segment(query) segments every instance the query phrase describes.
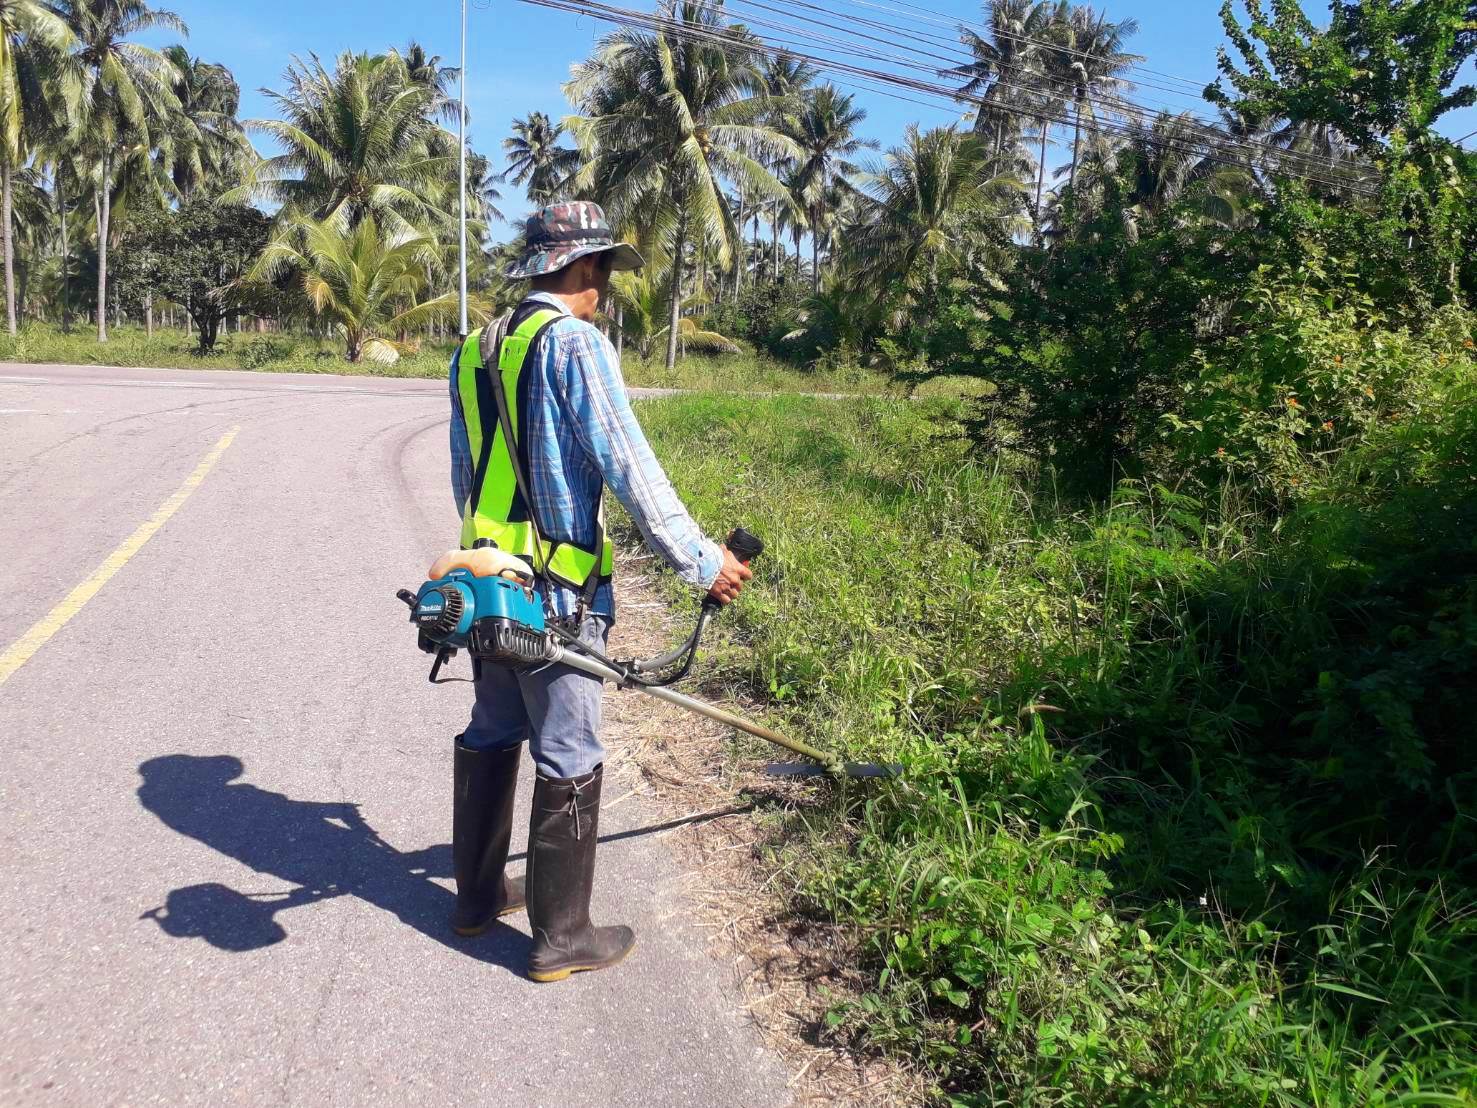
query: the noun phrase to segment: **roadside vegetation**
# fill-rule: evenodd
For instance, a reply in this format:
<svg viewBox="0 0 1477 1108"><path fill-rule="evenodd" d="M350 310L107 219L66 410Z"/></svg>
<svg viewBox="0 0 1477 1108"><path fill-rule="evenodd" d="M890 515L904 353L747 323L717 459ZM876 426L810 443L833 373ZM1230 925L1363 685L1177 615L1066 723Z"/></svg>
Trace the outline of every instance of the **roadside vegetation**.
<svg viewBox="0 0 1477 1108"><path fill-rule="evenodd" d="M796 911L852 929L868 961L874 988L834 1006L831 1032L921 1067L955 1103L1467 1104L1477 1092L1477 842L1470 692L1477 684L1477 603L1471 535L1477 523L1477 365L1446 342L1429 362L1423 397L1395 414L1439 407L1438 423L1386 420L1335 460L1306 464L1298 503L1269 516L1242 482L1210 488L1165 474L1124 481L1098 504L1071 503L1029 459L1005 454L982 459L946 429L963 414L957 401L677 398L643 403L641 417L683 495L713 533L742 522L770 541L756 584L733 611L742 648L722 651L714 685L767 705L775 723L856 759L903 763L902 783L854 787L796 818L786 857Z"/></svg>
<svg viewBox="0 0 1477 1108"><path fill-rule="evenodd" d="M622 350L628 382L706 392L643 404L642 417L677 486L712 532L743 522L770 542L715 678L789 728L860 759L902 762L902 781L827 792L793 812L778 868L791 878L793 911L840 929L861 952L866 988L836 1000L823 1033L914 1066L948 1104L1432 1105L1477 1103L1477 492L1477 154L1447 137L1477 91L1467 80L1477 43L1472 0L1331 0L1328 10L1226 0L1219 71L1200 116L1133 104L1135 23L1068 0L990 0L956 39L961 63L937 75L963 114L957 124L869 139L864 108L798 55L770 49L716 0L663 4L599 41L564 86L571 114L514 119L499 154L470 153L471 318L480 323L519 295L499 275L518 243L500 241L509 183L537 203L591 198L650 264L617 280L598 322ZM455 72L420 46L287 62L273 118L241 121L231 73L176 46L157 52L134 41L142 30L185 33L179 18L137 0L0 2L0 152L7 321L0 358L443 376L456 320Z"/></svg>
<svg viewBox="0 0 1477 1108"><path fill-rule="evenodd" d="M222 331L209 353L202 355L194 338L177 330L156 328L152 336L135 324L111 329L109 344L101 347L89 332L63 332L59 327L36 322L20 330L14 339L0 333L0 361L85 365L242 370L445 379L455 344L453 340L425 343L390 364L345 361L339 339L300 334ZM669 371L658 352L647 358L627 354L621 365L628 386L747 393L904 394L916 388L885 373L849 363L828 371L804 367L749 348L737 352L683 357ZM944 380L927 385L920 391L953 393L969 386Z"/></svg>

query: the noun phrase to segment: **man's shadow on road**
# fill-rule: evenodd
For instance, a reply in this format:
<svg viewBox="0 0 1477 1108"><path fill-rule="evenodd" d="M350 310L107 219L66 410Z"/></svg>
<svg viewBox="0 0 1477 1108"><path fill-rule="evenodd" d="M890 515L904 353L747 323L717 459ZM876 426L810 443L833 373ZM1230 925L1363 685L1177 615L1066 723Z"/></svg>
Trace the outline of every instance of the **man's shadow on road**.
<svg viewBox="0 0 1477 1108"><path fill-rule="evenodd" d="M236 757L174 754L142 762L139 802L169 827L257 870L297 887L281 893L243 893L213 881L170 891L164 905L143 914L172 936L201 938L221 950L243 952L270 946L287 936L276 915L286 909L338 896L354 896L393 915L419 932L472 957L520 972L526 964L530 938L500 921L479 939L457 939L448 926L455 895L431 879L452 874L449 844L406 853L389 846L364 820L356 803L299 801L236 780L245 769Z"/></svg>
<svg viewBox="0 0 1477 1108"><path fill-rule="evenodd" d="M364 820L356 803L301 801L236 780L245 770L238 757L176 754L149 759L140 765L139 801L167 826L253 869L296 886L284 892L244 893L212 881L170 891L164 905L143 914L171 936L201 938L223 951L244 952L269 946L287 937L276 915L289 908L339 896L355 896L389 913L428 937L468 955L521 973L526 965L531 939L500 920L477 939L457 939L448 926L455 895L432 879L452 876L449 844L404 853L387 844ZM753 811L753 803L694 814L643 827L601 835L599 842L607 844Z"/></svg>

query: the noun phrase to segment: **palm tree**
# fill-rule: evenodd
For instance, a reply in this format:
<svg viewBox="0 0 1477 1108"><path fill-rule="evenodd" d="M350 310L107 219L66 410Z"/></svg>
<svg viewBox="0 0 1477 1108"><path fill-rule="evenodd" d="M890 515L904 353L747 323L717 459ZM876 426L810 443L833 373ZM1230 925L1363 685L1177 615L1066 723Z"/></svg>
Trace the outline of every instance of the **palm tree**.
<svg viewBox="0 0 1477 1108"><path fill-rule="evenodd" d="M794 170L799 192L805 201L812 235L812 292L820 290L820 238L827 225L828 199L838 183L861 171L849 160L864 149L877 149L877 143L857 137L856 130L866 117L865 110L855 106L853 97L839 92L827 83L819 87L807 99L797 117L792 135L801 151Z"/></svg>
<svg viewBox="0 0 1477 1108"><path fill-rule="evenodd" d="M492 163L486 156L469 151L467 159L467 182L468 218L482 224L484 229L493 220L503 221L505 217L497 205L502 198L497 185L503 180L502 176L491 173Z"/></svg>
<svg viewBox="0 0 1477 1108"><path fill-rule="evenodd" d="M809 62L783 53L766 57L762 73L765 89L771 100L770 125L782 133L788 134L793 131L797 112L808 96L819 76L819 70ZM771 202L769 215L772 229L771 258L771 278L777 281L780 268L780 236L784 219L782 211L786 199L777 198ZM778 162L769 166L777 175L790 167Z"/></svg>
<svg viewBox="0 0 1477 1108"><path fill-rule="evenodd" d="M317 220L294 215L285 219L246 279L253 281L272 281L284 272L295 270L300 276L302 290L313 311L330 322L344 339L347 360L355 363L362 359L392 365L399 357L403 346L388 335L402 334L431 320L447 319L457 309L458 297L450 292L416 303L415 298L426 288L426 263L433 261L438 247L429 235L414 232L382 234L373 214L368 214L348 232L336 218Z"/></svg>
<svg viewBox="0 0 1477 1108"><path fill-rule="evenodd" d="M203 185L209 184L219 192L238 175L254 154L237 116L240 98L239 86L228 68L192 57L182 45L165 48L163 55L174 68L173 91L179 103L179 112L176 120L178 133L174 142L172 173L175 188L182 199L187 200Z"/></svg>
<svg viewBox="0 0 1477 1108"><path fill-rule="evenodd" d="M35 150L35 165L49 175L52 186L51 216L56 219L60 251L58 289L63 333L71 332L71 225L76 222L82 188L82 176L79 170L79 158L73 138L59 122L59 115L53 114L53 125L44 130Z"/></svg>
<svg viewBox="0 0 1477 1108"><path fill-rule="evenodd" d="M636 343L638 353L643 359L650 356L652 345L666 335L669 323L663 319L665 300L660 280L648 266L644 271L616 273L612 276L611 295L613 302L621 309L623 317L622 333ZM737 353L740 348L731 340L715 332L701 330L692 318L681 318L678 325L678 340L686 347L713 353Z"/></svg>
<svg viewBox="0 0 1477 1108"><path fill-rule="evenodd" d="M1137 21L1128 19L1115 23L1086 5L1072 9L1067 19L1059 26L1055 60L1052 69L1064 75L1069 85L1073 108L1073 144L1069 185L1075 185L1084 116L1091 130L1095 117L1094 105L1103 95L1116 96L1131 89L1132 85L1121 76L1134 65L1144 60L1142 56L1124 52L1121 48L1124 42L1139 30Z"/></svg>
<svg viewBox="0 0 1477 1108"><path fill-rule="evenodd" d="M1041 46L1033 52L1025 93L1026 103L1033 114L1039 143L1034 215L1038 240L1044 229L1044 214L1043 203L1047 148L1052 125L1062 111L1067 97L1068 75L1063 66L1063 52L1055 44L1060 44L1070 20L1069 0L1059 0L1055 5L1046 7L1048 21L1043 32L1047 37L1040 41L1053 43L1055 48Z"/></svg>
<svg viewBox="0 0 1477 1108"><path fill-rule="evenodd" d="M97 301L97 341L107 342L106 320L108 256L114 176L121 149L156 148L167 152L180 128L173 118L180 108L172 86L175 69L161 53L128 40L138 33L163 28L184 35L189 33L183 21L174 12L152 8L143 0L55 0L55 10L71 31L75 43L66 58L67 79L81 88L78 130L87 136L84 144L91 152L96 175L98 266Z"/></svg>
<svg viewBox="0 0 1477 1108"><path fill-rule="evenodd" d="M966 78L959 91L960 97L975 104L974 134L988 143L994 159L1011 161L1021 134L1021 106L1027 102L1036 58L1050 34L1056 8L1047 0L987 0L983 10L986 35L966 27L960 27L961 39L975 57L973 62L950 71L950 75Z"/></svg>
<svg viewBox="0 0 1477 1108"><path fill-rule="evenodd" d="M579 151L560 146L559 141L564 132L563 126L552 122L544 112L534 111L527 118L512 121L513 135L502 141L508 162L507 174L514 185L526 185L529 199L538 204L546 204L557 198L569 179L580 167Z"/></svg>
<svg viewBox="0 0 1477 1108"><path fill-rule="evenodd" d="M686 248L695 237L715 243L719 268L728 268L737 234L723 192L725 178L761 198L780 198L784 190L764 162L798 154L795 144L770 124L771 104L755 52L744 47L746 31L725 22L719 0L666 0L660 9L664 20L679 23L689 32L680 36L621 29L601 40L593 59L576 66L565 91L580 114L568 120L584 159L575 184L607 203L618 226L639 210L671 240L670 292L666 366L675 365ZM726 45L715 46L701 36L721 34Z"/></svg>
<svg viewBox="0 0 1477 1108"><path fill-rule="evenodd" d="M399 235L418 228L451 226L449 207L454 207L457 154L456 139L431 119L439 109L441 94L435 86L412 78L404 60L394 51L384 55L341 53L331 73L313 54L307 62L295 57L284 75L285 92L266 90L282 112L283 119L247 120L246 127L271 136L285 151L254 166L244 187L228 192L225 199L239 203L254 195L314 218L331 219L347 229L370 216Z"/></svg>
<svg viewBox="0 0 1477 1108"><path fill-rule="evenodd" d="M795 269L798 278L802 275L803 265L801 250L801 242L809 226L808 206L803 186L792 160L785 168L783 181L786 191L786 205L780 213L778 226L782 226L790 235L794 247Z"/></svg>
<svg viewBox="0 0 1477 1108"><path fill-rule="evenodd" d="M71 44L71 34L65 23L51 8L37 0L0 0L0 194L1 237L3 241L7 327L10 335L17 334L14 265L12 175L24 162L33 138L43 125L39 116L44 82L56 77L56 60Z"/></svg>
<svg viewBox="0 0 1477 1108"><path fill-rule="evenodd" d="M845 235L846 257L864 287L870 288L879 300L896 287L910 289L918 285L920 263L927 262L923 276L932 280L941 262L957 258L973 248L977 235L973 221L982 217L1005 219L1007 213L1017 210L1015 198L1022 186L1014 179L988 177L989 151L978 137L947 126L920 133L916 125L908 126L903 145L887 152L885 166L866 183L859 221Z"/></svg>
<svg viewBox="0 0 1477 1108"><path fill-rule="evenodd" d="M459 104L457 99L451 95L452 85L459 73L458 67L441 65L441 56L429 54L421 44L412 40L401 54L408 80L412 83L431 90L436 94L431 114L448 122L456 121Z"/></svg>
<svg viewBox="0 0 1477 1108"><path fill-rule="evenodd" d="M1259 188L1251 165L1236 164L1234 152L1222 144L1235 142L1224 129L1209 126L1188 113L1174 115L1163 111L1155 120L1131 122L1125 139L1110 150L1100 146L1090 150L1079 168L1078 184L1073 193L1079 214L1109 206L1118 213L1125 236L1133 242L1145 222L1162 215L1189 195L1195 201L1176 216L1199 219L1233 228L1246 223L1245 200ZM1205 150L1220 150L1218 154L1206 155Z"/></svg>

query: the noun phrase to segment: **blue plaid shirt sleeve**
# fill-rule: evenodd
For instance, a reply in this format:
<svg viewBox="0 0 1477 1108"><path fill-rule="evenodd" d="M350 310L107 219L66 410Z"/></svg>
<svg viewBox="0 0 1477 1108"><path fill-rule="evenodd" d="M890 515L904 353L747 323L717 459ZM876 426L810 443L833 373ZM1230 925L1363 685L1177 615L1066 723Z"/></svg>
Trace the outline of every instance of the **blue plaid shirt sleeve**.
<svg viewBox="0 0 1477 1108"><path fill-rule="evenodd" d="M459 349L452 354L449 367L449 375L451 406L450 433L451 482L456 502L457 513L461 514L470 492L474 471L469 438L458 388L457 376Z"/></svg>
<svg viewBox="0 0 1477 1108"><path fill-rule="evenodd" d="M648 544L688 584L704 589L710 588L723 563L721 548L703 534L680 500L650 446L632 410L613 346L596 328L585 325L560 334L555 374L577 438L608 486L633 519Z"/></svg>

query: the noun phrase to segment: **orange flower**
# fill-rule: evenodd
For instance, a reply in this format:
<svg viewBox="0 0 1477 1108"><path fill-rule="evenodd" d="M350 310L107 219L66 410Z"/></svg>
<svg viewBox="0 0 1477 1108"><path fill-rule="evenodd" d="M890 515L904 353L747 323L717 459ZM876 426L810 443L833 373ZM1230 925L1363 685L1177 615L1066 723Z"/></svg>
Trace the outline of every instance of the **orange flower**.
<svg viewBox="0 0 1477 1108"><path fill-rule="evenodd" d="M1286 401L1287 406L1292 409L1297 409L1301 407L1295 396L1289 396Z"/></svg>
<svg viewBox="0 0 1477 1108"><path fill-rule="evenodd" d="M1332 421L1324 421L1321 428L1326 432L1332 432L1334 429L1334 425Z"/></svg>
<svg viewBox="0 0 1477 1108"><path fill-rule="evenodd" d="M1474 349L1474 341L1470 338L1465 339L1463 344L1465 349Z"/></svg>
<svg viewBox="0 0 1477 1108"><path fill-rule="evenodd" d="M1371 386L1366 385L1363 390L1365 396L1370 398L1374 398L1374 391Z"/></svg>
<svg viewBox="0 0 1477 1108"><path fill-rule="evenodd" d="M1296 477L1291 477L1293 478L1289 478L1289 485L1295 487L1299 485L1300 479Z"/></svg>
<svg viewBox="0 0 1477 1108"><path fill-rule="evenodd" d="M1336 365L1343 365L1343 359L1341 355L1335 355L1333 360Z"/></svg>
<svg viewBox="0 0 1477 1108"><path fill-rule="evenodd" d="M1226 451L1224 447L1218 447L1216 451L1217 457L1223 457L1226 455Z"/></svg>

